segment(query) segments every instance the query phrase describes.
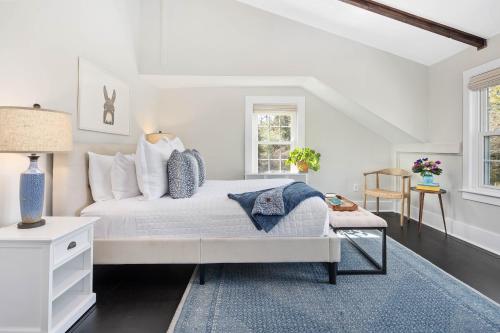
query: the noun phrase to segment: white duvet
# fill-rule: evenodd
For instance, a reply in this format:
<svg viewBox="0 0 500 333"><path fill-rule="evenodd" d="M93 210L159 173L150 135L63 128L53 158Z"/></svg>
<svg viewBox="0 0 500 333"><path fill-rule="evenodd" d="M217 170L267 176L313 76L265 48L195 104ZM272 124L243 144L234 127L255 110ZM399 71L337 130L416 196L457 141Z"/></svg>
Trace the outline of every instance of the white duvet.
<svg viewBox="0 0 500 333"><path fill-rule="evenodd" d="M258 180L207 181L193 197L185 199L173 199L168 197L147 201L141 197L137 197L120 200L112 200L97 202L85 208L82 212L81 216L97 216L102 218L95 225L95 239L102 239L189 237L199 237L204 236L217 237L313 237L326 235L328 231L327 206L320 198L310 198L304 201L284 218L268 233L257 230L247 215L237 202L227 198L227 193L240 193L276 187L292 182L288 179L261 179Z"/></svg>

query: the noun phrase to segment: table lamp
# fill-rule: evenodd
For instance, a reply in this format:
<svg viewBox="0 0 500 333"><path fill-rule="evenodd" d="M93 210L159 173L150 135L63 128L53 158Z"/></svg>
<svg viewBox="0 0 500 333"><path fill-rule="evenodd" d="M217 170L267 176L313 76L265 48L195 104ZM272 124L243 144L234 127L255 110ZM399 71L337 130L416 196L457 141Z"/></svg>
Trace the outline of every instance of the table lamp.
<svg viewBox="0 0 500 333"><path fill-rule="evenodd" d="M21 218L18 228L25 229L38 227L45 224L42 215L44 204L44 197L45 175L38 167L38 153L50 153L72 150L72 134L71 115L63 112L43 109L36 103L33 108L0 106L0 152L17 153L30 153L29 158L30 162L29 167L20 177L20 189L19 193Z"/></svg>
<svg viewBox="0 0 500 333"><path fill-rule="evenodd" d="M161 131L157 131L159 132L146 134L146 140L151 143L154 144L160 140L165 138L166 139L172 140L173 139L176 137L174 134L170 133L165 133Z"/></svg>

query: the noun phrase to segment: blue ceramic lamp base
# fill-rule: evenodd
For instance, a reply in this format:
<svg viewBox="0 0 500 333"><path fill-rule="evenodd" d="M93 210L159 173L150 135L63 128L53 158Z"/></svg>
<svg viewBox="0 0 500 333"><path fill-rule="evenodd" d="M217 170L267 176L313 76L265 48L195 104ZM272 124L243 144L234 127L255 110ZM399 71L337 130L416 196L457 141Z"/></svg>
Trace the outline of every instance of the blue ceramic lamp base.
<svg viewBox="0 0 500 333"><path fill-rule="evenodd" d="M29 156L30 162L29 168L21 174L20 181L20 190L19 194L20 200L20 209L22 222L18 223L18 229L27 229L39 227L45 225L45 220L42 219L43 208L44 204L44 193L45 175L38 167L38 155L33 154Z"/></svg>

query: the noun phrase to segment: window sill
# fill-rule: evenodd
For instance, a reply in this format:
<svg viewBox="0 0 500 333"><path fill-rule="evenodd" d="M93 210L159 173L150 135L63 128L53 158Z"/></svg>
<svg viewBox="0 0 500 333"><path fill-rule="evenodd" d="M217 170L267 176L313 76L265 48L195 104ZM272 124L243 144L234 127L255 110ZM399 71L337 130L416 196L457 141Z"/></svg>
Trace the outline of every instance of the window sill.
<svg viewBox="0 0 500 333"><path fill-rule="evenodd" d="M477 188L477 189L461 189L463 199L493 205L500 206L500 190L490 189Z"/></svg>
<svg viewBox="0 0 500 333"><path fill-rule="evenodd" d="M245 175L253 175L257 176L270 175L305 175L308 173L290 172L266 172L260 173L256 172L254 173L248 173Z"/></svg>
<svg viewBox="0 0 500 333"><path fill-rule="evenodd" d="M245 174L245 178L246 180L257 179L272 179L287 178L292 179L296 181L302 181L306 183L308 183L308 174L306 173L295 173L291 172L293 173L249 173Z"/></svg>

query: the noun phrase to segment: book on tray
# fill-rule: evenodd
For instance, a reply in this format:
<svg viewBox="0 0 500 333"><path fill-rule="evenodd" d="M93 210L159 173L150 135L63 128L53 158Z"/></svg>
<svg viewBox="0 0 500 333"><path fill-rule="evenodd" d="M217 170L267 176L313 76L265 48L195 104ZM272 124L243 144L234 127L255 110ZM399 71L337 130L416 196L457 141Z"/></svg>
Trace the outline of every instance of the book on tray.
<svg viewBox="0 0 500 333"><path fill-rule="evenodd" d="M439 183L426 184L422 183L418 183L416 187L417 190L422 190L439 192L440 191L440 187Z"/></svg>

